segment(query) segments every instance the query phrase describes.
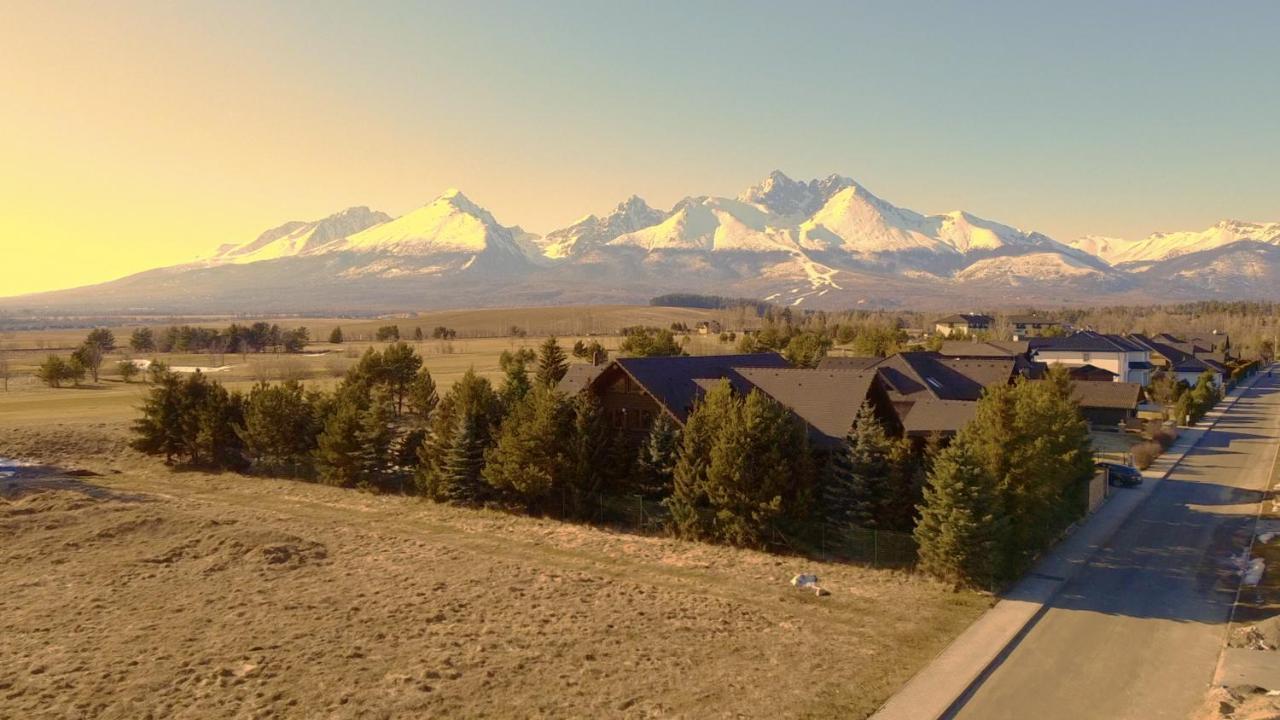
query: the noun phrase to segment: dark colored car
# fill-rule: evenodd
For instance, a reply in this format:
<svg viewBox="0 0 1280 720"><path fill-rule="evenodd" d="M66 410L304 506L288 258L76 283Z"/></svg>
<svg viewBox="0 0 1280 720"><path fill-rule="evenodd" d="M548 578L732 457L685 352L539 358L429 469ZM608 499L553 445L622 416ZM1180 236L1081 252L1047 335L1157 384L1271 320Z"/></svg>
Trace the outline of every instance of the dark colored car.
<svg viewBox="0 0 1280 720"><path fill-rule="evenodd" d="M1108 480L1110 485L1120 487L1137 487L1143 482L1143 476L1137 468L1119 463L1105 462L1099 462L1096 467L1108 471Z"/></svg>

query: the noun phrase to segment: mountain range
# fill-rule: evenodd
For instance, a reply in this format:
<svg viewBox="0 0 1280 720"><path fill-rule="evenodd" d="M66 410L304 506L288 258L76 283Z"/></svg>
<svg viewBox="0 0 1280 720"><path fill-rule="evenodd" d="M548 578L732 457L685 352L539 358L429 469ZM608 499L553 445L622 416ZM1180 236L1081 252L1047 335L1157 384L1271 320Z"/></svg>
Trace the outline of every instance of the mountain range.
<svg viewBox="0 0 1280 720"><path fill-rule="evenodd" d="M1067 243L960 211L929 216L883 200L852 179L836 175L804 182L775 171L736 197L690 196L663 211L632 195L604 217L592 215L542 236L505 224L456 189L398 218L364 207L352 207L319 220L288 222L247 242L224 245L201 261L147 271L99 285L0 299L0 308L56 311L257 312L386 311L454 307L645 301L658 293L685 292L752 297L805 308L890 307L934 308L1156 301L1212 298L1275 299L1280 296L1280 224L1224 221L1204 231L1156 233L1138 241L1090 235Z"/></svg>

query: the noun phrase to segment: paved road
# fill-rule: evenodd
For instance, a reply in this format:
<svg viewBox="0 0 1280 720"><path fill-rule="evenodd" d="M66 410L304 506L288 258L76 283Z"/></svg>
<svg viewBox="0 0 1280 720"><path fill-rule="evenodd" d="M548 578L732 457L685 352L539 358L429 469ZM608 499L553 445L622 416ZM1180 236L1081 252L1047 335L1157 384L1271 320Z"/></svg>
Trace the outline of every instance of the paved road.
<svg viewBox="0 0 1280 720"><path fill-rule="evenodd" d="M1260 490L1266 487L1280 436L1280 378L1262 378L1241 399L1057 596L1014 649L992 671L952 717L977 720L1022 719L1048 720L1188 718L1200 705L1217 663L1238 581L1229 560L1242 551L1251 530Z"/></svg>

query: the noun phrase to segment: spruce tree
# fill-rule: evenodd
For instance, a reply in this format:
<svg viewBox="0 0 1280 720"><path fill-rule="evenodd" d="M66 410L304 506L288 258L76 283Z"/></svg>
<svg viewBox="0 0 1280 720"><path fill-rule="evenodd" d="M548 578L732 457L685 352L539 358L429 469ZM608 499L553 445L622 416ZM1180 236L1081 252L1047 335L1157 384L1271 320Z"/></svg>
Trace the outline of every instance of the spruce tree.
<svg viewBox="0 0 1280 720"><path fill-rule="evenodd" d="M610 478L617 477L617 469L609 466L615 439L598 401L591 393L580 393L568 402L572 420L568 433L563 476L563 483L574 514L583 516L587 508L592 506L591 500L603 491Z"/></svg>
<svg viewBox="0 0 1280 720"><path fill-rule="evenodd" d="M990 588L995 580L999 560L997 551L1002 535L1004 521L993 480L968 443L958 438L934 459L919 511L920 519L914 532L919 549L919 563L922 570L949 582L980 588Z"/></svg>
<svg viewBox="0 0 1280 720"><path fill-rule="evenodd" d="M358 385L340 387L335 394L332 407L329 412L317 441L315 459L321 482L341 487L354 487L363 480L363 465L361 441L362 422L369 399L366 390Z"/></svg>
<svg viewBox="0 0 1280 720"><path fill-rule="evenodd" d="M879 528L885 524L885 514L891 500L892 484L890 456L893 452L892 444L870 403L864 403L859 410L852 430L834 457L832 470L827 477L828 483L823 495L825 517L832 526L851 525L866 528Z"/></svg>
<svg viewBox="0 0 1280 720"><path fill-rule="evenodd" d="M512 409L502 424L493 446L486 452L484 478L492 486L501 492L508 493L522 500L528 509L534 509L547 500L564 474L567 463L564 451L571 421L567 403L562 393L540 384Z"/></svg>
<svg viewBox="0 0 1280 720"><path fill-rule="evenodd" d="M374 390L359 417L356 438L359 448L357 456L359 477L356 485L367 489L387 487L392 467L391 447L394 438L393 425L395 414L395 406L390 389L380 387Z"/></svg>
<svg viewBox="0 0 1280 720"><path fill-rule="evenodd" d="M336 326L331 332L329 338L329 342L332 344L340 344L344 342L344 338L343 333L340 327Z"/></svg>
<svg viewBox="0 0 1280 720"><path fill-rule="evenodd" d="M165 456L166 463L170 463L183 449L180 431L180 410L181 380L175 373L165 372L157 377L142 404L141 415L133 424L133 432L137 436L130 444L142 453Z"/></svg>
<svg viewBox="0 0 1280 720"><path fill-rule="evenodd" d="M706 493L706 473L711 457L711 452L722 427L736 406L732 388L727 380L722 380L713 387L698 403L688 417L682 435L677 461L673 470L672 493L664 502L670 513L673 528L679 536L696 539L708 535L712 527L712 517Z"/></svg>
<svg viewBox="0 0 1280 720"><path fill-rule="evenodd" d="M481 476L484 465L485 441L476 413L468 413L456 423L456 430L441 461L437 491L438 498L444 501L460 504L474 504L483 499L485 486Z"/></svg>
<svg viewBox="0 0 1280 720"><path fill-rule="evenodd" d="M544 387L554 387L563 377L567 372L568 364L566 355L554 336L547 338L540 347L538 357L537 382Z"/></svg>
<svg viewBox="0 0 1280 720"><path fill-rule="evenodd" d="M425 427L439 403L439 396L436 384L428 369L424 366L418 370L417 374L409 388L407 402L410 411L417 417L419 425Z"/></svg>
<svg viewBox="0 0 1280 720"><path fill-rule="evenodd" d="M458 426L469 414L474 416L479 436L485 448L492 444L492 430L502 421L501 404L489 381L468 369L441 400L431 415L426 435L418 451L419 465L416 478L421 492L437 500L447 500L443 472L444 461L458 432Z"/></svg>
<svg viewBox="0 0 1280 720"><path fill-rule="evenodd" d="M527 370L528 364L535 361L536 355L531 349L522 348L514 352L508 351L502 351L499 360L499 365L505 376L502 388L500 393L504 407L509 408L514 407L528 392L532 386Z"/></svg>
<svg viewBox="0 0 1280 720"><path fill-rule="evenodd" d="M681 443L681 432L679 427L667 413L663 412L657 416L644 443L640 446L634 466L633 485L637 492L649 496L669 496L672 492L673 478Z"/></svg>

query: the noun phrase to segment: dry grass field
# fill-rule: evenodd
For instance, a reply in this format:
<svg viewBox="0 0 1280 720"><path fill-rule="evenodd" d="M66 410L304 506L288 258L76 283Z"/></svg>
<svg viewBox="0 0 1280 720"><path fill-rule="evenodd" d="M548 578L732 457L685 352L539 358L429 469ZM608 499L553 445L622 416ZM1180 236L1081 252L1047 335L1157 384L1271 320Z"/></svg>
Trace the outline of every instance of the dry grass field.
<svg viewBox="0 0 1280 720"><path fill-rule="evenodd" d="M413 497L380 496L292 481L172 470L127 448L127 426L146 387L108 376L96 387L48 389L20 376L0 398L0 455L41 464L0 470L0 716L29 718L258 717L865 717L988 606L989 598L952 590L906 572L833 564L434 504ZM311 357L225 357L230 368L212 376L244 389L261 377L302 376L309 383L329 384L368 345L357 341ZM542 338L460 338L448 346L428 341L419 347L442 386L470 368L495 377L499 352ZM821 597L789 587L790 576L815 571L832 595ZM715 339L695 338L693 352L726 351ZM173 364L211 364L207 355L162 358Z"/></svg>

